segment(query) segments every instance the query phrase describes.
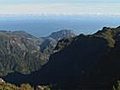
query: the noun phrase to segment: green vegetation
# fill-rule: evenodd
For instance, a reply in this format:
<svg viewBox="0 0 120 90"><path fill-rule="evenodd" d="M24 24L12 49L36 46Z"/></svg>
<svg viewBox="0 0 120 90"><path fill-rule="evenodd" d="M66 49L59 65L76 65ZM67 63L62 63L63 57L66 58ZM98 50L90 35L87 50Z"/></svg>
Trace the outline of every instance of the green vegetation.
<svg viewBox="0 0 120 90"><path fill-rule="evenodd" d="M120 90L120 81L117 81L113 87L113 90Z"/></svg>
<svg viewBox="0 0 120 90"><path fill-rule="evenodd" d="M20 90L19 87L16 86L12 84L8 83L0 83L0 90Z"/></svg>
<svg viewBox="0 0 120 90"><path fill-rule="evenodd" d="M51 53L52 55L53 51L53 50L57 43L58 39L63 39L61 38L67 37L74 36L74 34L68 30L64 31L62 31L56 32L47 37L44 37L38 38L27 33L23 31L13 31L15 32L7 31L0 31L0 76L4 76L8 74L9 73L14 72L18 72L24 74L28 74L34 71L36 71L40 69L42 65L46 63L48 60ZM65 33L66 31L66 35Z"/></svg>
<svg viewBox="0 0 120 90"><path fill-rule="evenodd" d="M46 38L47 42L43 41L43 45L41 45L39 49L43 51L39 52L37 46L36 48L36 43L32 44L33 41L26 40L22 40L18 38L14 38L14 40L12 36L12 41L4 41L5 39L1 40L0 49L0 55L1 59L0 64L1 74L3 74L7 71L12 72L11 70L16 71L18 71L22 73L25 72L30 72L39 69L39 70L27 75L16 73L11 74L11 73L4 77L5 80L9 82L15 83L21 87L14 86L13 84L13 87L18 88L22 90L33 90L33 87L32 87L28 84L21 84L22 82L26 82L31 84L31 85L36 86L38 87L34 87L37 90L50 90L51 86L42 86L37 84L50 84L52 85L52 89L56 90L60 89L67 90L80 90L81 88L87 90L91 89L92 90L112 90L110 89L116 90L120 90L120 81L118 81L113 85L113 80L120 78L120 72L119 74L120 68L120 28L115 29L111 28L106 28L106 27L102 29L104 30L99 31L96 33L92 35L84 35L82 34L78 36L77 37L59 40L55 49L54 50L58 53L53 53L50 57L49 61L40 69L38 68L44 61L46 57L47 60L54 47L51 46L55 45L50 41L54 39L47 39ZM9 88L8 86L2 85L2 88ZM42 62L41 60L39 64L39 61L42 57Z"/></svg>
<svg viewBox="0 0 120 90"><path fill-rule="evenodd" d="M32 85L27 84L23 84L19 87L20 89L21 90L35 90L30 86Z"/></svg>
<svg viewBox="0 0 120 90"><path fill-rule="evenodd" d="M115 43L115 42L114 38L115 34L116 31L111 29L111 28L104 27L103 30L99 31L94 35L100 37L101 37L107 40L108 44L108 46L113 47L114 47Z"/></svg>
<svg viewBox="0 0 120 90"><path fill-rule="evenodd" d="M43 86L37 85L39 86L35 87L35 89L29 84L21 84L20 87L17 86L13 84L7 83L0 83L0 90L51 90L50 87L51 86L45 86L41 85Z"/></svg>

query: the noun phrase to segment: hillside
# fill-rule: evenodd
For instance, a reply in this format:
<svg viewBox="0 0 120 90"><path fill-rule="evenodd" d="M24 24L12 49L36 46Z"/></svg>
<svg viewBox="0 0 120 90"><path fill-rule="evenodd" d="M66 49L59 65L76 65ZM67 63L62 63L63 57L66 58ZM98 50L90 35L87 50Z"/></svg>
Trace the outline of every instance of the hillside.
<svg viewBox="0 0 120 90"><path fill-rule="evenodd" d="M113 85L115 81L120 79L120 71L119 73L120 67L120 44L119 46L120 40L120 27L114 28L104 27L103 29L91 35L84 35L82 34L73 38L63 39L58 42L56 47L55 48L55 53L53 53L50 57L49 61L44 65L43 65L41 69L28 75L23 76L25 75L20 74L12 73L3 78L9 82L18 84L21 83L28 82L33 85L45 84L46 85L53 85L54 88L57 89L61 88L63 90L79 89L92 90L111 90Z"/></svg>
<svg viewBox="0 0 120 90"><path fill-rule="evenodd" d="M54 32L49 35L50 36L44 37L39 38L40 42L42 38L42 43L40 44L41 52L42 52L45 59L46 60L48 61L49 60L49 56L53 53L54 53L54 49L56 46L59 40L64 39L75 37L76 35L73 31L69 30L59 30L61 31ZM46 61L45 63L43 59L43 64L46 63Z"/></svg>
<svg viewBox="0 0 120 90"><path fill-rule="evenodd" d="M111 90L112 86L115 81L120 79L120 71L119 73L120 67L120 44L120 27L114 28L104 27L103 29L99 31L92 35L82 35L82 34L76 37L69 40L70 39L64 39L59 41L58 44L55 49L60 51L51 55L49 62L45 65L43 67L40 71L33 74L30 76L40 75L37 77L44 77L44 79L40 80L38 83L42 82L46 84L46 81L54 84L55 85L57 85L63 89L67 90L68 89L85 89L100 90L98 89L105 90ZM37 81L36 76L35 81L36 82Z"/></svg>
<svg viewBox="0 0 120 90"><path fill-rule="evenodd" d="M120 65L120 44L120 27L114 28L104 27L103 29L91 35L85 35L81 34L78 36L71 38L63 39L59 41L58 41L57 45L54 50L56 51L50 56L49 60L46 64L42 66L42 68L28 75L23 75L19 73L11 73L4 77L3 78L7 81L11 83L19 84L24 83L26 82L36 86L37 85L52 85L52 88L56 90L60 89L65 90L84 90L82 89L89 90L112 90L114 85L117 80L120 80Z"/></svg>
<svg viewBox="0 0 120 90"><path fill-rule="evenodd" d="M49 37L43 38L38 38L23 31L12 31L14 32L8 31L0 31L0 76L3 76L8 74L9 73L14 72L18 72L24 74L28 74L34 71L36 71L40 69L42 65L46 63L48 61L49 57L49 55L53 53L53 50L57 43L57 40L53 39ZM66 35L67 38L68 36L68 34L64 34ZM65 37L66 36L62 37L65 38ZM57 34L59 34L58 32Z"/></svg>

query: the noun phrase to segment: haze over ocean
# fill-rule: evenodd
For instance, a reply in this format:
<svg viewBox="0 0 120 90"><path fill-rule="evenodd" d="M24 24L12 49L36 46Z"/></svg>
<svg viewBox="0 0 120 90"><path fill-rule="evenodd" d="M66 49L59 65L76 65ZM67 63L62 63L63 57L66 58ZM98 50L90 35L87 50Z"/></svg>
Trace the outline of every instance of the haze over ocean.
<svg viewBox="0 0 120 90"><path fill-rule="evenodd" d="M78 34L82 33L87 34L91 34L97 31L97 30L101 29L105 26L115 27L119 26L120 22L120 17L114 17L110 16L112 17L104 16L38 16L34 17L36 16L32 16L26 17L21 16L17 17L8 17L4 18L0 17L0 30L14 31L18 30L16 31L25 31L38 37L45 36L49 35L50 33L64 29L72 30Z"/></svg>
<svg viewBox="0 0 120 90"><path fill-rule="evenodd" d="M90 34L105 26L118 26L120 23L120 1L118 0L0 0L0 30L7 30L14 31L19 30L26 31L34 35L39 36L45 36L51 33L51 32L60 30L65 29L70 29L78 33Z"/></svg>

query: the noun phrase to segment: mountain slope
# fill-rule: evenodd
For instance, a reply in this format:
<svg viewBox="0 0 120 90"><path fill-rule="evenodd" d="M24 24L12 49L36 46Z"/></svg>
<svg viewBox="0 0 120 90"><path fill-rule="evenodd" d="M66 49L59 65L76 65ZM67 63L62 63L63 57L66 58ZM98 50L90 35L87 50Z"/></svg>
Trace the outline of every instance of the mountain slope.
<svg viewBox="0 0 120 90"><path fill-rule="evenodd" d="M70 30L59 30L61 31L54 32L49 35L50 36L40 38L40 41L42 38L42 43L40 44L41 52L42 52L45 59L46 60L48 61L49 60L49 56L53 53L54 53L54 49L56 46L59 40L64 39L71 38L76 36L74 32ZM43 63L43 64L47 62L46 61L44 62Z"/></svg>
<svg viewBox="0 0 120 90"><path fill-rule="evenodd" d="M30 38L26 38L26 36L22 35L15 34L13 31L13 33L11 32L0 32L0 75L4 75L8 73L9 72L18 71L22 73L28 73L32 71L38 70L40 67L41 66L39 56L40 58L41 53L39 52L40 48L38 46L38 41L37 43L34 39Z"/></svg>
<svg viewBox="0 0 120 90"><path fill-rule="evenodd" d="M57 40L53 39L49 37L43 38L38 38L23 31L12 31L14 32L8 31L0 31L0 76L3 76L8 74L9 73L14 72L18 72L24 74L28 74L41 68L41 66L47 62L49 58L50 54L54 53L53 52L53 50L57 43ZM68 36L66 33L63 38L68 37ZM60 34L62 33L57 33L57 35ZM69 32L68 30L67 32Z"/></svg>
<svg viewBox="0 0 120 90"><path fill-rule="evenodd" d="M46 82L46 77L49 83L50 82L54 84L56 84L66 90L67 89L75 88L78 89L78 88L94 89L96 90L102 88L102 90L110 90L111 87L112 89L112 85L115 80L120 79L120 71L119 73L120 67L120 44L120 27L114 28L110 28L104 27L102 30L92 35L80 35L72 39L66 43L66 40L60 41L57 46L57 49L61 48L61 45L63 48L59 50L60 51L52 55L51 56L49 62L41 69L40 74L41 72L43 75L44 76L40 75L39 77L44 77L44 79L38 82ZM32 74L34 78L34 75L38 75L40 73Z"/></svg>
<svg viewBox="0 0 120 90"><path fill-rule="evenodd" d="M105 27L100 31L99 31L92 35L84 35L82 34L78 36L73 38L65 39L60 40L55 48L56 52L51 55L49 61L44 65L43 65L41 69L28 75L22 75L13 73L6 76L4 79L9 82L19 84L19 82L28 82L32 84L32 85L47 84L52 84L54 89L71 90L79 90L83 89L88 90L111 90L114 82L115 81L120 79L120 53L120 27L115 28L111 28Z"/></svg>
<svg viewBox="0 0 120 90"><path fill-rule="evenodd" d="M89 79L93 78L91 77L95 73L92 71L97 71L95 70L94 69L109 51L110 51L111 47L110 48L106 40L103 38L89 35L87 36L85 36L81 35L75 38L74 38L72 42L63 48L58 52L51 55L49 62L45 65L43 66L41 70L37 72L29 76L36 79L32 83L38 84L42 83L46 84L47 83L51 83L59 86L60 84L60 87L68 89L73 88L77 88L81 86L83 85L81 84L89 84L87 83L92 81ZM94 78L91 80L97 80L93 77ZM38 78L34 76L36 76L37 74Z"/></svg>
<svg viewBox="0 0 120 90"><path fill-rule="evenodd" d="M71 30L59 30L61 31L54 32L50 35L48 37L52 38L58 41L59 40L64 39L62 38L66 38L75 37L76 36L74 32Z"/></svg>

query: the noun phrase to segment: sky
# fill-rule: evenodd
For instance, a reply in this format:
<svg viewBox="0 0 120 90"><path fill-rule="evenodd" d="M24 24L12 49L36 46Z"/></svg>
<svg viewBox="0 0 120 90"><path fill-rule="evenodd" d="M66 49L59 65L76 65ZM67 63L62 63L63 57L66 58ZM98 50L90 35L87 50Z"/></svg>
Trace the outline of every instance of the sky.
<svg viewBox="0 0 120 90"><path fill-rule="evenodd" d="M9 15L24 15L28 14L33 15L105 15L120 16L120 0L0 0L0 16Z"/></svg>
<svg viewBox="0 0 120 90"><path fill-rule="evenodd" d="M120 0L0 0L0 29L3 30L27 30L27 32L36 33L33 35L38 35L38 32L40 33L39 35L46 35L51 32L57 30L66 28L69 29L75 30L77 31L86 33L87 32L94 32L94 30L98 30L98 29L103 27L104 26L115 26L119 25L120 17ZM57 21L55 22L51 21L47 21L39 23L30 22L29 19L34 18L32 19L38 20L38 18L41 19L42 17L48 20L50 17L50 19L54 19ZM65 19L60 23L59 24L59 20L62 20L61 19ZM22 15L22 18L19 18L19 16L21 17ZM48 26L43 26L47 24ZM87 28L84 30L85 26ZM34 30L33 27L33 23L34 25ZM93 17L93 18L91 17L92 15ZM80 30L77 29L81 28L80 29ZM32 31L35 30L37 31ZM111 17L112 15L112 19ZM27 16L27 20L26 18Z"/></svg>
<svg viewBox="0 0 120 90"><path fill-rule="evenodd" d="M30 3L97 3L95 2L100 3L114 3L118 2L116 3L120 2L119 0L0 0L1 4L17 4Z"/></svg>

